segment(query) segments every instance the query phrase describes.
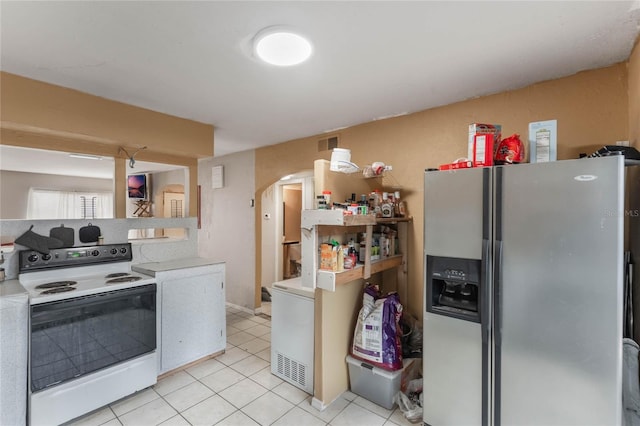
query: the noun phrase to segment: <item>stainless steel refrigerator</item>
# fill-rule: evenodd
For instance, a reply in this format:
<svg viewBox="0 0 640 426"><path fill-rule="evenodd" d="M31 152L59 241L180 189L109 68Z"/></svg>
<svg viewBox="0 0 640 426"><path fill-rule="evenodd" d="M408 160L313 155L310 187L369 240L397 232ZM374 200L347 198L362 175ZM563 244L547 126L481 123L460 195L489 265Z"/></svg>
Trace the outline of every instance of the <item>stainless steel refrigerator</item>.
<svg viewBox="0 0 640 426"><path fill-rule="evenodd" d="M425 295L423 364L424 382L424 423L431 426L462 425L620 425L621 421L624 216L624 156L614 156L544 163L425 172L424 223L425 259Z"/></svg>

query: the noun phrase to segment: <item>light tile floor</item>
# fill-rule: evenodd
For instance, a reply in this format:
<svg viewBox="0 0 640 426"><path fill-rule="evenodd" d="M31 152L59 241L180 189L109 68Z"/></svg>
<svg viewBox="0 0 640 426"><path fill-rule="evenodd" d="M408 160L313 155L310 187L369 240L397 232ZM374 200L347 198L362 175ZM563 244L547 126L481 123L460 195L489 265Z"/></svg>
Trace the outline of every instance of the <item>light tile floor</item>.
<svg viewBox="0 0 640 426"><path fill-rule="evenodd" d="M308 425L354 426L411 425L403 416L399 409L388 410L348 391L321 412L311 406L311 396L270 373L270 353L271 323L269 319L240 311L232 307L227 307L227 346L224 354L166 377L153 386L73 421L72 425L138 426L159 425L218 425L222 426L281 425L301 426Z"/></svg>

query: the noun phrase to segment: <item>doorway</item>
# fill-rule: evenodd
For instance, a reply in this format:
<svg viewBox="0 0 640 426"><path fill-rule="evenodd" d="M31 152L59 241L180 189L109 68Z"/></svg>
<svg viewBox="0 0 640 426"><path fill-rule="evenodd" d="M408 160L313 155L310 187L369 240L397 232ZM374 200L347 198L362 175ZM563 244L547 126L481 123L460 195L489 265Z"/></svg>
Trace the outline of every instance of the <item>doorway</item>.
<svg viewBox="0 0 640 426"><path fill-rule="evenodd" d="M184 192L163 191L163 217L170 218L180 218L184 217L184 210L185 196ZM184 228L165 228L163 234L165 237L174 238L184 238L185 234Z"/></svg>
<svg viewBox="0 0 640 426"><path fill-rule="evenodd" d="M312 170L307 170L289 176L276 182L264 190L261 195L262 241L262 256L259 285L264 288L270 289L273 283L285 279L285 258L291 256L291 246L288 254L284 254L284 241L300 241L300 224L293 221L295 217L300 220L302 210L313 208L314 187ZM286 191L297 192L298 196L293 197L301 200L301 205L289 208L289 203L284 200ZM289 227L294 231L285 231L285 215L287 224L295 223ZM293 256L296 256L295 249L293 246ZM288 245L294 246L296 244L292 243ZM260 292L260 286L256 290Z"/></svg>
<svg viewBox="0 0 640 426"><path fill-rule="evenodd" d="M286 280L300 276L301 266L301 249L300 245L301 239L301 231L300 226L301 222L302 202L302 183L294 183L296 184L282 185L282 216L283 238L281 250L282 262L282 279Z"/></svg>

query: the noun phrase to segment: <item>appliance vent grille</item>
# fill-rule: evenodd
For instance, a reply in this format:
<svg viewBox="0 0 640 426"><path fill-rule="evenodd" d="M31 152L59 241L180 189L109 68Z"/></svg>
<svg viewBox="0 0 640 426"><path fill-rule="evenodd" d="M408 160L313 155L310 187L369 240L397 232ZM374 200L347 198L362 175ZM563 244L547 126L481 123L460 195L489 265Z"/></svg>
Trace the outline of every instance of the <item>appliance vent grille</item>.
<svg viewBox="0 0 640 426"><path fill-rule="evenodd" d="M307 386L306 385L306 366L280 353L277 353L277 370L278 374L291 381L298 384L303 387Z"/></svg>
<svg viewBox="0 0 640 426"><path fill-rule="evenodd" d="M333 136L318 140L318 150L319 152L329 150L333 150L333 149L338 147L339 138L337 135Z"/></svg>

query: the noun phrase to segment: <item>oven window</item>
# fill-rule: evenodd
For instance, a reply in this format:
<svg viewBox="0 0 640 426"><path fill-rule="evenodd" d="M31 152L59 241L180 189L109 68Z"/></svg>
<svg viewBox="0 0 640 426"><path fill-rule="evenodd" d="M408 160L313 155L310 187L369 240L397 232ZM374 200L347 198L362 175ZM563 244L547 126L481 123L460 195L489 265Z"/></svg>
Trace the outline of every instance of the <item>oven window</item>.
<svg viewBox="0 0 640 426"><path fill-rule="evenodd" d="M31 389L34 392L124 361L155 350L156 346L156 283L143 286L35 305L31 306L31 353L30 357Z"/></svg>

